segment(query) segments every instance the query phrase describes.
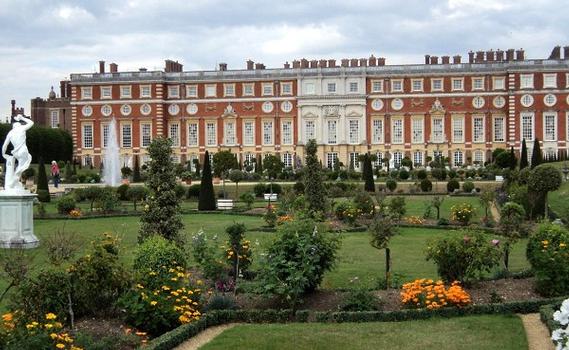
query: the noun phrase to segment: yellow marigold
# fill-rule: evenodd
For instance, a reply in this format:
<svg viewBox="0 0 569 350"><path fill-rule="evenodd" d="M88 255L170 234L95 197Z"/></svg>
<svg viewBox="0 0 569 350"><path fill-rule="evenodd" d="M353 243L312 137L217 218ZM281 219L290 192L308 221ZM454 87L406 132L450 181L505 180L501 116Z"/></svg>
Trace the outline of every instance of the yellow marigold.
<svg viewBox="0 0 569 350"><path fill-rule="evenodd" d="M56 344L56 348L60 349L64 349L65 347L65 345L61 343L57 343L59 344Z"/></svg>
<svg viewBox="0 0 569 350"><path fill-rule="evenodd" d="M58 338L58 335L55 333L51 333L50 335L51 339L55 339L54 340Z"/></svg>
<svg viewBox="0 0 569 350"><path fill-rule="evenodd" d="M158 302L156 301L152 301L149 303L153 306L157 305Z"/></svg>
<svg viewBox="0 0 569 350"><path fill-rule="evenodd" d="M46 314L45 318L48 320L53 320L57 318L57 316L53 313L50 313Z"/></svg>
<svg viewBox="0 0 569 350"><path fill-rule="evenodd" d="M5 322L9 322L13 320L13 314L11 313L7 313L3 315L2 316L2 320Z"/></svg>

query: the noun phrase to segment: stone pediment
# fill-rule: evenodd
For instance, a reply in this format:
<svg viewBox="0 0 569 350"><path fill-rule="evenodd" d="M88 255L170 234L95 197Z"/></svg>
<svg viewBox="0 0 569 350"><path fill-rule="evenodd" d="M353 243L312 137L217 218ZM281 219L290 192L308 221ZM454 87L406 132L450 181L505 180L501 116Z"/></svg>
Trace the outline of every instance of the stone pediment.
<svg viewBox="0 0 569 350"><path fill-rule="evenodd" d="M443 106L438 98L436 98L435 101L434 101L430 111L432 113L445 113L445 110Z"/></svg>
<svg viewBox="0 0 569 350"><path fill-rule="evenodd" d="M237 117L237 113L235 111L233 106L232 106L230 102L225 108L223 113L222 116L223 117Z"/></svg>
<svg viewBox="0 0 569 350"><path fill-rule="evenodd" d="M319 117L315 114L311 112L307 112L309 113L303 114L303 118L315 118Z"/></svg>
<svg viewBox="0 0 569 350"><path fill-rule="evenodd" d="M359 113L355 111L352 111L345 116L350 117L361 117L364 115L361 113Z"/></svg>
<svg viewBox="0 0 569 350"><path fill-rule="evenodd" d="M329 117L335 117L339 116L340 105L323 105L322 108L324 116Z"/></svg>

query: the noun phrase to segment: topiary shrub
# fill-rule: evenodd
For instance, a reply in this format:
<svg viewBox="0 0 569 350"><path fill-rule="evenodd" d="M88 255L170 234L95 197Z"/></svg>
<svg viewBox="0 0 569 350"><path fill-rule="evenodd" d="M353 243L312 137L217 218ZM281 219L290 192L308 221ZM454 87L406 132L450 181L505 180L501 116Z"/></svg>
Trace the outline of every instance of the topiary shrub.
<svg viewBox="0 0 569 350"><path fill-rule="evenodd" d="M364 191L360 191L355 194L353 201L355 208L359 210L361 214L366 215L373 215L375 209L375 205L373 199L371 195Z"/></svg>
<svg viewBox="0 0 569 350"><path fill-rule="evenodd" d="M204 312L210 312L216 310L236 310L239 308L236 299L232 296L228 294L216 294L209 298L207 303L204 307Z"/></svg>
<svg viewBox="0 0 569 350"><path fill-rule="evenodd" d="M465 181L462 187L464 192L467 193L472 193L475 187L473 183L474 182L469 181Z"/></svg>
<svg viewBox="0 0 569 350"><path fill-rule="evenodd" d="M416 172L417 179L422 180L427 179L427 171L425 169L421 169Z"/></svg>
<svg viewBox="0 0 569 350"><path fill-rule="evenodd" d="M304 194L305 190L305 186L303 182L296 182L293 186L293 190L298 194Z"/></svg>
<svg viewBox="0 0 569 350"><path fill-rule="evenodd" d="M409 179L410 175L409 171L408 171L405 169L401 169L398 174L400 179L402 180L406 180Z"/></svg>
<svg viewBox="0 0 569 350"><path fill-rule="evenodd" d="M181 184L176 184L176 185L174 189L176 196L179 199L181 199L185 197L187 192L186 186L185 186Z"/></svg>
<svg viewBox="0 0 569 350"><path fill-rule="evenodd" d="M453 193L456 190L460 188L460 186L459 182L455 179L452 179L448 181L447 186L447 190L449 193Z"/></svg>
<svg viewBox="0 0 569 350"><path fill-rule="evenodd" d="M442 181L446 179L447 175L446 169L442 168L433 168L431 171L431 173L432 177L440 181Z"/></svg>
<svg viewBox="0 0 569 350"><path fill-rule="evenodd" d="M272 193L280 195L282 192L282 187L281 185L277 183L273 183L272 186ZM271 184L267 184L264 191L266 191L263 193L271 193Z"/></svg>
<svg viewBox="0 0 569 350"><path fill-rule="evenodd" d="M255 197L253 193L251 192L246 192L242 194L241 193L240 200L242 201L246 204L247 208L247 209L251 209L253 202L254 204L255 198Z"/></svg>
<svg viewBox="0 0 569 350"><path fill-rule="evenodd" d="M117 187L116 191L118 196L118 199L122 201L127 201L128 199L127 193L129 188L130 188L129 184L121 184L121 185Z"/></svg>
<svg viewBox="0 0 569 350"><path fill-rule="evenodd" d="M75 200L72 195L68 195L60 198L57 202L57 207L58 213L63 214L69 214L70 211L76 208L76 204Z"/></svg>
<svg viewBox="0 0 569 350"><path fill-rule="evenodd" d="M265 192L266 186L266 184L262 183L258 183L253 187L253 191L256 197L263 197Z"/></svg>
<svg viewBox="0 0 569 350"><path fill-rule="evenodd" d="M448 171L448 175L449 179L453 179L457 178L457 172L453 169L452 169Z"/></svg>
<svg viewBox="0 0 569 350"><path fill-rule="evenodd" d="M387 190L388 188L390 192L396 191L394 190L397 188L397 184L396 180L390 178L386 180L386 184Z"/></svg>
<svg viewBox="0 0 569 350"><path fill-rule="evenodd" d="M195 199L199 198L200 188L200 184L195 184L188 187L187 196L186 194L187 199Z"/></svg>
<svg viewBox="0 0 569 350"><path fill-rule="evenodd" d="M420 186L422 192L428 192L432 191L432 187L433 187L432 183L428 178L427 180L426 178L421 181Z"/></svg>
<svg viewBox="0 0 569 350"><path fill-rule="evenodd" d="M36 193L38 196L38 200L43 203L48 202L50 202L51 198L49 191L49 190L38 189L36 192Z"/></svg>
<svg viewBox="0 0 569 350"><path fill-rule="evenodd" d="M374 311L381 310L382 303L374 294L369 291L364 289L359 288L354 290L351 290L343 296L343 300L339 306L339 310L344 311L359 312L370 311Z"/></svg>

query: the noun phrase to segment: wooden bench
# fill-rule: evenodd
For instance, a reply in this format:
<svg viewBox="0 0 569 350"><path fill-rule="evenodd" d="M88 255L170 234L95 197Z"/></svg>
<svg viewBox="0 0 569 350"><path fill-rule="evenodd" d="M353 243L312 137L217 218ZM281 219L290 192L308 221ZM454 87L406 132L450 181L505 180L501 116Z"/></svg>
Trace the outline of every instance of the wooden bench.
<svg viewBox="0 0 569 350"><path fill-rule="evenodd" d="M233 200L231 199L217 199L217 206L218 210L232 210L234 206Z"/></svg>
<svg viewBox="0 0 569 350"><path fill-rule="evenodd" d="M276 201L278 196L276 193L271 194L269 193L265 193L264 195L264 199L267 201Z"/></svg>

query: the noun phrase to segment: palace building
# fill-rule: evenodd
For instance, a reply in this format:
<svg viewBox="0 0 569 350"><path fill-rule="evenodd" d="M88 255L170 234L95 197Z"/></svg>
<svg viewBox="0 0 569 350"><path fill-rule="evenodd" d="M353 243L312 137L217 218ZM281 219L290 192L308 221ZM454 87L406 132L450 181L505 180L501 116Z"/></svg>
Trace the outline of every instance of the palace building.
<svg viewBox="0 0 569 350"><path fill-rule="evenodd" d="M111 63L109 72L105 71L105 62L101 61L99 73L71 74L71 122L75 156L85 164L98 165L105 154L111 118L116 118L122 163L132 166L134 157L138 156L142 162L148 160L146 149L154 137L163 136L173 140L175 161L183 162L202 158L207 149L211 154L223 150L231 150L244 163L267 153L279 154L286 167L298 167L304 160L304 144L311 139L317 140L319 156L324 166L332 167L338 162L359 169L358 155L368 152L378 155L376 166L381 166L384 159L396 166L406 156L419 166L438 155L449 157L452 166L480 164L490 160L492 149L513 147L519 154L522 139L526 140L530 155L534 139L540 139L543 152L552 154L568 148L569 126L569 47L556 46L547 59L526 59L524 50L494 50L470 52L464 62L460 55L439 57L426 54L424 63L412 65L388 65L385 58L373 56L359 59L295 60L282 68L268 69L262 64L247 61L245 69L230 69L222 62L216 71L183 71L182 64L166 59L164 71L139 70L119 73L117 64Z"/></svg>

